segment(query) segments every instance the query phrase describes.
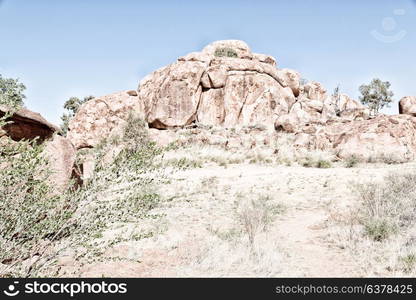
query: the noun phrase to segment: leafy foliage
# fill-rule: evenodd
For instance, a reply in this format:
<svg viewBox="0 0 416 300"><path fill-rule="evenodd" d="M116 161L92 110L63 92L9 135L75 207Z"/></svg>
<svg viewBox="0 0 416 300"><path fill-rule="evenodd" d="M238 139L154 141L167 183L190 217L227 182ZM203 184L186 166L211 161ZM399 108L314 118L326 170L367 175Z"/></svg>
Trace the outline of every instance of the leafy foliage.
<svg viewBox="0 0 416 300"><path fill-rule="evenodd" d="M238 54L237 53L234 49L226 47L224 48L217 48L215 51L214 55L218 57L227 57L238 58Z"/></svg>
<svg viewBox="0 0 416 300"><path fill-rule="evenodd" d="M18 79L7 78L3 78L0 73L0 105L5 105L12 108L18 109L24 105L24 100L26 97L24 94L24 90L27 88L21 83L20 83Z"/></svg>
<svg viewBox="0 0 416 300"><path fill-rule="evenodd" d="M377 115L384 106L389 107L389 105L393 100L394 93L390 90L391 84L387 81L384 82L379 79L373 79L369 85L361 85L359 89L361 93L360 100L363 104L368 106L372 115Z"/></svg>
<svg viewBox="0 0 416 300"><path fill-rule="evenodd" d="M0 276L36 276L47 274L48 266L64 249L73 249L77 251L77 259L97 259L102 251L121 240L121 236L115 236L100 242L97 247L97 241L105 231L115 224L128 224L144 218L157 218L157 215L149 215L149 211L156 207L160 200L159 196L154 187L162 177L158 172L158 168L152 160L162 152L148 138L143 122L130 118L122 136L115 137L105 140L96 149L84 149L89 153L80 153L79 161L90 156L96 162L93 176L79 189L69 189L63 193L57 194L48 182L50 174L48 164L43 155L43 147L35 142L11 142L1 148L0 167ZM149 236L152 232L138 232L136 237L141 238ZM113 149L119 149L110 160L108 155ZM4 124L6 118L1 118L0 125Z"/></svg>
<svg viewBox="0 0 416 300"><path fill-rule="evenodd" d="M43 146L39 145L36 140L16 142L5 140L2 145L0 159L0 263L7 265L14 263L20 259L25 259L39 251L39 241L43 240L46 242L63 233L61 229L71 216L72 208L71 204L60 201L60 197L53 193L53 189L48 182L49 175L47 163L42 154ZM0 121L0 125L4 125L4 119Z"/></svg>
<svg viewBox="0 0 416 300"><path fill-rule="evenodd" d="M81 99L77 97L72 97L65 102L64 107L65 111L66 111L61 118L62 122L61 129L64 134L66 134L68 130L69 122L75 115L77 112L80 106L86 102L94 98L93 96L88 96Z"/></svg>

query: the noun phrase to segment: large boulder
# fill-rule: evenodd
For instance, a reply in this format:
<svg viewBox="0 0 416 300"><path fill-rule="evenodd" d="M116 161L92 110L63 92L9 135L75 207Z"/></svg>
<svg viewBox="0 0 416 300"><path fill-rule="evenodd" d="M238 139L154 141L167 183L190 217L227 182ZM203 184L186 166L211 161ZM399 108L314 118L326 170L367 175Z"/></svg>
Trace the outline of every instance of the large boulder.
<svg viewBox="0 0 416 300"><path fill-rule="evenodd" d="M70 123L68 137L77 148L95 147L101 140L117 132L130 112L134 112L144 119L151 129L168 129L188 126L196 123L229 127L260 125L271 127L279 116L288 114L296 99L295 94L299 94L299 73L288 69L280 70L276 68L276 60L269 55L252 53L247 44L241 41L227 40L215 42L207 46L200 52L194 52L181 57L177 61L150 74L140 81L137 96L123 92L96 98L82 105ZM115 104L118 108L114 109Z"/></svg>
<svg viewBox="0 0 416 300"><path fill-rule="evenodd" d="M58 135L59 129L58 127L48 122L39 114L24 108L14 112L8 108L4 107L0 107L0 116L11 115L8 119L10 123L0 129L0 148L11 143L23 140L32 140L37 139L38 143L43 143L45 147L43 151L44 158L48 160L48 168L51 173L49 177L50 183L56 192L62 192L68 185L74 173L75 160L76 156L76 152L75 148L69 139ZM46 166L40 164L38 169L42 169Z"/></svg>
<svg viewBox="0 0 416 300"><path fill-rule="evenodd" d="M313 123L322 123L331 118L335 117L335 110L331 98L327 96L326 92L321 83L312 81L301 87L299 85L299 95L297 98L295 103L289 107L289 114L280 114L275 120L274 126L277 131L284 131L292 133L297 131L306 124ZM292 90L293 92L293 85Z"/></svg>
<svg viewBox="0 0 416 300"><path fill-rule="evenodd" d="M185 60L180 60L175 63L159 70L147 76L140 82L139 93L139 99L144 103L146 114L146 119L150 127L160 129L186 126L192 123L195 119L197 109L202 93L201 78L209 64L203 61Z"/></svg>
<svg viewBox="0 0 416 300"><path fill-rule="evenodd" d="M334 143L334 147L341 158L346 158L353 155L369 160L373 158L384 157L388 158L391 157L398 161L414 160L416 152L416 119L412 117L399 115L391 116L380 115L376 118L365 120L351 122L346 124L342 134L336 134L337 138ZM328 126L327 131L332 129Z"/></svg>
<svg viewBox="0 0 416 300"><path fill-rule="evenodd" d="M144 118L144 106L137 94L135 90L119 92L104 96L95 98L85 103L81 106L73 119L69 123L68 137L77 149L84 148L89 148L97 146L103 139L114 135L118 135L129 117L132 113L137 118Z"/></svg>
<svg viewBox="0 0 416 300"><path fill-rule="evenodd" d="M66 189L71 179L75 176L74 171L75 162L76 158L76 150L72 143L67 138L57 135L55 135L51 140L47 141L45 146L44 153L49 162L49 168L51 172L50 178L50 182L57 192L62 191Z"/></svg>
<svg viewBox="0 0 416 300"><path fill-rule="evenodd" d="M314 122L299 125L292 131L300 142L298 145L311 150L327 150L335 152L341 158L347 158L353 156L366 160L382 157L393 157L398 161L404 161L415 158L416 152L416 118L404 115L388 116L384 115L380 115L371 119L350 121L345 119L329 120L326 122Z"/></svg>
<svg viewBox="0 0 416 300"><path fill-rule="evenodd" d="M60 131L58 127L48 122L38 113L36 113L25 108L15 111L13 111L9 108L5 106L0 106L0 118L10 113L10 117L6 120L10 122L0 129L0 136L5 135L15 141L19 141L24 139L28 140L32 140L38 138L40 142L51 137L55 132Z"/></svg>
<svg viewBox="0 0 416 300"><path fill-rule="evenodd" d="M145 106L146 120L150 127L161 129L183 127L197 122L207 125L219 125L227 127L261 124L267 126L273 126L274 120L280 115L288 113L290 108L296 101L293 90L297 89L296 74L290 71L280 72L276 68L276 60L270 56L252 53L246 43L239 41L231 40L215 42L205 47L201 52L191 53L178 59L178 61L147 76L140 82L139 95Z"/></svg>
<svg viewBox="0 0 416 300"><path fill-rule="evenodd" d="M325 101L328 96L327 94L327 90L325 89L321 83L314 81L310 81L301 87L300 93L301 95L302 96L308 99L321 101Z"/></svg>
<svg viewBox="0 0 416 300"><path fill-rule="evenodd" d="M412 96L408 96L403 98L399 101L399 113L402 114L410 115L416 117L416 97Z"/></svg>
<svg viewBox="0 0 416 300"><path fill-rule="evenodd" d="M338 103L337 104L338 112L341 118L350 120L363 119L368 119L370 114L369 109L363 105L359 102L349 97L348 95L344 94L340 94Z"/></svg>
<svg viewBox="0 0 416 300"><path fill-rule="evenodd" d="M289 69L285 68L286 69L279 69L278 71L284 79L286 83L291 89L295 97L298 97L300 93L300 82L301 78L300 73L294 70Z"/></svg>

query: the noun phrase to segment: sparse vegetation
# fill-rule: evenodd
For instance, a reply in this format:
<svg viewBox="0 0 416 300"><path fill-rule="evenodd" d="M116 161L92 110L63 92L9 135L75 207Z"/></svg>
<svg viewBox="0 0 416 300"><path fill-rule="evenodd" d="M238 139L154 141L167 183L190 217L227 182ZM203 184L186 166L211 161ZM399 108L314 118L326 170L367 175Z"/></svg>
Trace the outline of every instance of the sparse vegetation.
<svg viewBox="0 0 416 300"><path fill-rule="evenodd" d="M253 245L256 237L260 232L265 231L268 225L273 222L275 215L282 212L282 208L279 206L274 206L269 203L270 197L266 196L267 197L262 196L262 197L255 198L250 200L248 199L240 203L238 209L238 216L241 223L251 245Z"/></svg>
<svg viewBox="0 0 416 300"><path fill-rule="evenodd" d="M225 57L238 58L238 54L237 53L234 49L226 47L222 48L217 48L214 53L215 56L220 57Z"/></svg>
<svg viewBox="0 0 416 300"><path fill-rule="evenodd" d="M147 139L143 123L130 119L123 136L105 141L93 151L97 163L94 174L87 184L78 190L71 190L59 195L54 194L46 179L49 174L42 153L42 147L33 142L14 142L1 150L0 165L4 166L0 170L0 276L33 276L45 273L49 264L60 251L69 248L84 250L77 254L78 259L100 259L100 255L106 248L122 240L122 236L100 241L99 247L96 240L101 238L105 231L115 224L121 225L147 218L158 218L158 215L150 215L149 211L156 207L160 199L154 185L161 177L153 160L161 151ZM122 151L107 163L103 158L115 142L122 146ZM148 231L139 235L143 237L149 236Z"/></svg>
<svg viewBox="0 0 416 300"><path fill-rule="evenodd" d="M345 162L345 167L348 168L352 168L356 166L357 166L360 161L359 157L355 155L350 155L352 156L347 157L344 162Z"/></svg>
<svg viewBox="0 0 416 300"><path fill-rule="evenodd" d="M327 160L320 159L319 161L318 159L317 165L316 163L317 168L331 168L332 166L331 162Z"/></svg>
<svg viewBox="0 0 416 300"><path fill-rule="evenodd" d="M402 268L405 273L410 273L415 269L416 263L416 254L412 253L411 253L399 258L399 259L403 265Z"/></svg>
<svg viewBox="0 0 416 300"><path fill-rule="evenodd" d="M316 158L311 155L307 155L307 156L300 160L302 165L303 166L309 168L323 168L323 169L332 167L332 163L328 160L321 158Z"/></svg>
<svg viewBox="0 0 416 300"><path fill-rule="evenodd" d="M198 168L202 168L202 161L198 159L190 159L186 157L181 157L183 158L174 158L167 160L164 161L164 165L172 166L176 168L183 169L181 170L187 169Z"/></svg>
<svg viewBox="0 0 416 300"><path fill-rule="evenodd" d="M340 116L341 109L340 108L340 102L341 98L340 89L340 85L336 85L338 86L334 89L333 95L332 93L332 98L333 104L335 108L335 112L337 116Z"/></svg>
<svg viewBox="0 0 416 300"><path fill-rule="evenodd" d="M399 232L405 231L415 223L416 202L414 200L416 196L416 175L410 173L400 175L390 175L384 178L383 182L379 182L354 185L354 189L358 194L361 201L361 205L359 211L359 221L364 226L364 233L376 241L382 241Z"/></svg>

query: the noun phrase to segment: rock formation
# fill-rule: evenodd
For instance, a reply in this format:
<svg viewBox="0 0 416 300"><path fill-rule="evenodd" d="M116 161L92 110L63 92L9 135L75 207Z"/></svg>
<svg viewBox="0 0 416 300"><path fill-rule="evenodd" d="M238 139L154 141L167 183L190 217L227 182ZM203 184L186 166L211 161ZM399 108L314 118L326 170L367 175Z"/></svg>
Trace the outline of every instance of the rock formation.
<svg viewBox="0 0 416 300"><path fill-rule="evenodd" d="M355 155L366 158L384 151L394 152L401 157L410 159L416 152L413 117L416 113L415 98L409 97L400 101L400 112L411 116L381 116L370 118L368 109L358 102L343 94L337 97L328 95L327 91L320 83L313 81L301 85L300 74L294 70L278 68L275 59L268 55L253 53L245 42L232 40L215 42L207 46L200 52L194 52L179 58L176 62L153 72L141 80L137 91L122 92L100 97L83 104L75 117L70 123L68 136L77 148L95 147L102 139L117 133L131 112L145 120L154 136L159 136L157 129L171 129L202 125L219 126L227 128L260 125L270 129L274 129L280 134L295 134L298 146L310 149L328 149L334 151L341 157ZM172 139L162 138L167 141Z"/></svg>
<svg viewBox="0 0 416 300"><path fill-rule="evenodd" d="M41 141L50 138L54 132L59 131L59 128L52 124L48 122L38 113L36 113L24 108L12 113L12 115L9 119L10 123L3 127L4 134L16 141L24 139L31 140L37 137ZM11 113L10 108L4 106L0 106L0 117L4 116Z"/></svg>
<svg viewBox="0 0 416 300"><path fill-rule="evenodd" d="M205 47L202 52L192 53L178 59L178 61L147 76L140 82L139 93L140 100L144 103L146 117L150 127L162 129L186 126L196 122L208 125L221 125L225 127L260 124L271 125L276 116L287 113L290 107L296 101L291 86L296 92L299 87L297 82L298 76L295 72L277 72L275 58L265 55L253 54L247 45L240 41L219 41ZM221 55L225 50L230 51L226 56Z"/></svg>
<svg viewBox="0 0 416 300"><path fill-rule="evenodd" d="M82 105L73 119L69 122L69 128L68 137L77 149L94 147L101 142L102 138L109 138L112 134L116 135L118 131L122 128L130 114L134 114L136 117L144 119L144 107L143 103L139 98L135 90L119 92L104 96L95 98Z"/></svg>
<svg viewBox="0 0 416 300"><path fill-rule="evenodd" d="M412 115L410 116L416 117L416 97L403 97L399 102L399 113L401 114Z"/></svg>
<svg viewBox="0 0 416 300"><path fill-rule="evenodd" d="M68 138L57 135L59 131L58 127L48 122L38 113L33 112L25 108L12 112L9 108L0 106L0 117L10 114L7 125L0 129L0 138L4 139L0 145L2 147L9 142L16 141L38 139L39 143L44 143L45 147L43 153L48 160L51 173L50 180L56 191L63 191L67 186L73 174L76 154L75 148Z"/></svg>
<svg viewBox="0 0 416 300"><path fill-rule="evenodd" d="M68 184L73 177L76 177L75 170L76 150L72 143L66 138L58 135L54 135L53 139L52 139L46 143L44 153L49 162L49 168L51 172L50 180L56 191L61 191L65 190L68 186Z"/></svg>

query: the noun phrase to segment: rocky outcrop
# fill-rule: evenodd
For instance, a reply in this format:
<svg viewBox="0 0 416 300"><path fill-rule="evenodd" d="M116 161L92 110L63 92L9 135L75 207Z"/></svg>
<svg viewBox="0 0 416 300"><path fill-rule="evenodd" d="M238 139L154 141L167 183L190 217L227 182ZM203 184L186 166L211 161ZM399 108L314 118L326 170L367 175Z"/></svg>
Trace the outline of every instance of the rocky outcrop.
<svg viewBox="0 0 416 300"><path fill-rule="evenodd" d="M350 120L363 119L368 119L370 115L369 109L357 101L353 99L352 99L347 95L345 94L341 94L339 98L339 103L337 103L337 106L338 112L341 118Z"/></svg>
<svg viewBox="0 0 416 300"><path fill-rule="evenodd" d="M292 132L295 134L297 146L302 147L307 149L331 151L335 152L339 158L346 158L353 156L366 160L381 156L394 156L397 161L404 161L414 159L416 154L416 118L404 115L389 116L381 115L371 119L350 121L341 119L318 123L310 123L299 126Z"/></svg>
<svg viewBox="0 0 416 300"><path fill-rule="evenodd" d="M178 59L178 61L149 75L140 82L139 94L140 100L145 104L146 119L150 127L162 129L187 126L193 123L202 123L206 125L221 125L227 127L232 127L242 125L267 124L273 124L273 120L279 115L288 113L289 109L296 100L291 88L297 89L295 72L277 72L275 59L267 55L253 54L250 49L243 41L217 41L204 48L202 52L192 53Z"/></svg>
<svg viewBox="0 0 416 300"><path fill-rule="evenodd" d="M24 140L22 139L31 140L37 138L42 141L51 137L55 132L59 131L59 128L52 124L48 122L38 113L33 112L25 108L19 110L14 112L9 108L4 106L0 106L0 117L4 117L7 113L12 115L6 120L10 122L2 128L3 135L5 135L15 141Z"/></svg>
<svg viewBox="0 0 416 300"><path fill-rule="evenodd" d="M290 69L284 68L286 69L282 69L278 70L278 72L288 86L289 86L293 93L295 97L298 97L300 93L300 87L301 89L300 81L301 77L299 72Z"/></svg>
<svg viewBox="0 0 416 300"><path fill-rule="evenodd" d="M123 91L100 97L95 98L83 104L78 111L74 118L70 121L69 126L68 137L77 149L82 148L89 148L94 147L100 143L102 139L110 137L112 135L117 135L126 122L130 114L134 115L138 118L144 118L144 106L138 97L137 92L133 91Z"/></svg>
<svg viewBox="0 0 416 300"><path fill-rule="evenodd" d="M269 55L253 53L245 42L232 40L215 42L207 46L200 52L194 52L179 58L177 61L150 74L141 80L137 91L123 92L97 98L82 105L75 117L70 123L69 137L77 148L94 147L103 139L117 133L127 118L129 113L133 112L147 123L153 136L162 144L171 143L171 135L159 133L158 129L171 129L202 125L230 128L235 127L247 127L260 125L269 128L274 128L280 134L295 134L298 146L308 149L329 149L335 151L342 157L353 155L367 157L383 150L397 149L396 154L402 157L409 157L415 153L413 119L405 116L381 116L370 118L368 109L358 102L343 94L336 97L329 95L321 83L312 80L301 85L300 74L294 70L278 68L275 59ZM400 111L404 114L416 116L415 101L412 97L401 100Z"/></svg>
<svg viewBox="0 0 416 300"><path fill-rule="evenodd" d="M51 184L56 192L60 192L67 188L70 180L73 176L75 164L76 150L70 140L56 134L60 131L58 127L48 122L39 114L24 108L14 112L5 107L0 107L0 116L11 115L6 121L10 122L0 129L0 148L22 140L32 140L36 139L40 143L44 143L45 147L42 153L48 162L48 167L51 172L49 179ZM44 168L45 166L39 164L39 168Z"/></svg>
<svg viewBox="0 0 416 300"><path fill-rule="evenodd" d="M410 115L414 117L416 117L416 97L412 96L408 96L403 98L399 101L399 113L402 114Z"/></svg>

